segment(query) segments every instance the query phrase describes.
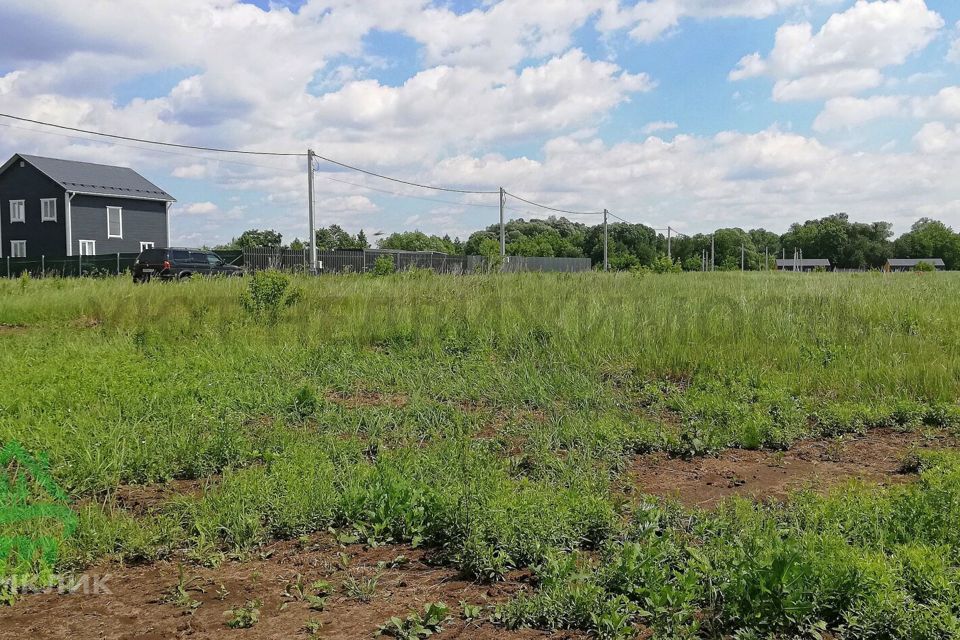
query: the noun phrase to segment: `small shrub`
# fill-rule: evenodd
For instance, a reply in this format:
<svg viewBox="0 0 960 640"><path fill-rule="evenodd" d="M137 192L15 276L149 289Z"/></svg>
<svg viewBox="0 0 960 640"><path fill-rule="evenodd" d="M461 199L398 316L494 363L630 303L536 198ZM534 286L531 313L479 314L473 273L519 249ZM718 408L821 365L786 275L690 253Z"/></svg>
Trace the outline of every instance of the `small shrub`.
<svg viewBox="0 0 960 640"><path fill-rule="evenodd" d="M258 320L264 320L272 323L277 321L284 310L297 302L301 296L300 291L290 290L290 278L279 271L271 270L256 272L248 281L248 290L241 295L240 302L245 311Z"/></svg>
<svg viewBox="0 0 960 640"><path fill-rule="evenodd" d="M224 615L229 617L226 623L229 628L238 629L252 628L259 620L262 603L259 599L246 602L244 606L229 610Z"/></svg>
<svg viewBox="0 0 960 640"><path fill-rule="evenodd" d="M386 623L379 628L379 633L402 640L417 640L431 636L442 631L442 626L449 618L449 607L443 602L426 604L423 614L415 612L402 619L398 617L393 617Z"/></svg>
<svg viewBox="0 0 960 640"><path fill-rule="evenodd" d="M395 266L394 261L390 256L382 255L376 259L372 273L375 276L384 276L393 274L395 271Z"/></svg>

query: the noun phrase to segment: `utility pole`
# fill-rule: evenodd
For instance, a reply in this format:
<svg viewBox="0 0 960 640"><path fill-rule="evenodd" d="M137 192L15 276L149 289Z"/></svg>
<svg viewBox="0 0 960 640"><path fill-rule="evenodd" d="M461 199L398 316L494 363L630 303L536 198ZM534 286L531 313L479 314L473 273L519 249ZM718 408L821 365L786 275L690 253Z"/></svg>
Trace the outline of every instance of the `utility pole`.
<svg viewBox="0 0 960 640"><path fill-rule="evenodd" d="M308 149L307 154L308 176L308 206L309 228L310 262L310 269L312 274L317 274L318 270L318 259L316 243L316 226L314 204L314 150Z"/></svg>
<svg viewBox="0 0 960 640"><path fill-rule="evenodd" d="M604 215L603 223L604 237L604 247L603 252L604 268L604 272L609 271L608 250L608 210L604 209L603 215Z"/></svg>
<svg viewBox="0 0 960 640"><path fill-rule="evenodd" d="M667 257L672 261L672 249L671 244L672 236L672 229L668 224L667 231Z"/></svg>
<svg viewBox="0 0 960 640"><path fill-rule="evenodd" d="M769 248L765 246L765 271L769 271Z"/></svg>
<svg viewBox="0 0 960 640"><path fill-rule="evenodd" d="M711 272L715 270L715 240L714 235L711 235L710 263L710 270Z"/></svg>
<svg viewBox="0 0 960 640"><path fill-rule="evenodd" d="M506 197L504 188L500 187L500 253L501 257L505 257L505 211Z"/></svg>
<svg viewBox="0 0 960 640"><path fill-rule="evenodd" d="M742 242L741 247L741 272L745 271L745 248Z"/></svg>

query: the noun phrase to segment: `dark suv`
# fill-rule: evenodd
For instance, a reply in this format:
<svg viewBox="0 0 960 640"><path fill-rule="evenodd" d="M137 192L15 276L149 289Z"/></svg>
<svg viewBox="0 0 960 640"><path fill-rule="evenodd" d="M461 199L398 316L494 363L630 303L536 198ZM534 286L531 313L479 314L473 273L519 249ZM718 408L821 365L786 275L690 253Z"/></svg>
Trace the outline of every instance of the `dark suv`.
<svg viewBox="0 0 960 640"><path fill-rule="evenodd" d="M168 249L147 249L140 254L134 264L132 272L134 282L145 282L154 277L165 279L183 279L198 275L243 276L242 268L227 264L214 252L199 249L177 248Z"/></svg>

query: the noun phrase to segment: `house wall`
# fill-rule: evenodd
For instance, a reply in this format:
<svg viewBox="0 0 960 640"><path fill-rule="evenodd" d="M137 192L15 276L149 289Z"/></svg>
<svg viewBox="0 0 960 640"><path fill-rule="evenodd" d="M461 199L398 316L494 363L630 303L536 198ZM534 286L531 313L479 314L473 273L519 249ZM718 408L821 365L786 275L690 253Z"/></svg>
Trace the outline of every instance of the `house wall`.
<svg viewBox="0 0 960 640"><path fill-rule="evenodd" d="M169 247L169 240L167 236L167 208L165 202L129 199L116 197L79 195L73 197L71 207L72 229L72 255L79 255L79 240L92 240L96 242L96 254L135 252L140 251L140 242L153 242L157 248ZM108 238L107 225L107 206L116 206L122 208L122 238Z"/></svg>
<svg viewBox="0 0 960 640"><path fill-rule="evenodd" d="M28 163L21 167L19 162L14 162L0 177L0 257L8 257L11 253L10 240L26 240L27 257L39 259L41 255L52 256L63 256L66 252L66 227L65 190L52 180ZM57 220L53 222L41 222L41 199L57 198ZM25 200L25 223L10 223L10 200Z"/></svg>

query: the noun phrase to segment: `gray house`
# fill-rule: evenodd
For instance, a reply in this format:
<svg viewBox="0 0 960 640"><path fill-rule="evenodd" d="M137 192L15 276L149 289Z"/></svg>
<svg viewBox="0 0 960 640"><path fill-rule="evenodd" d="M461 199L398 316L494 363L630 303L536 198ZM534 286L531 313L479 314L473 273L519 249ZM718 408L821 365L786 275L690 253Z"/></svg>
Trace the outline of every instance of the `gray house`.
<svg viewBox="0 0 960 640"><path fill-rule="evenodd" d="M926 263L938 271L945 271L945 262L940 258L930 258L908 259L892 258L887 260L883 270L890 272L903 272L915 270L920 263Z"/></svg>
<svg viewBox="0 0 960 640"><path fill-rule="evenodd" d="M778 271L800 271L807 272L821 270L827 271L831 270L831 264L829 259L776 259L776 266Z"/></svg>
<svg viewBox="0 0 960 640"><path fill-rule="evenodd" d="M138 252L146 248L166 248L169 244L169 209L175 198L128 168L16 154L0 168L0 257L30 258Z"/></svg>

